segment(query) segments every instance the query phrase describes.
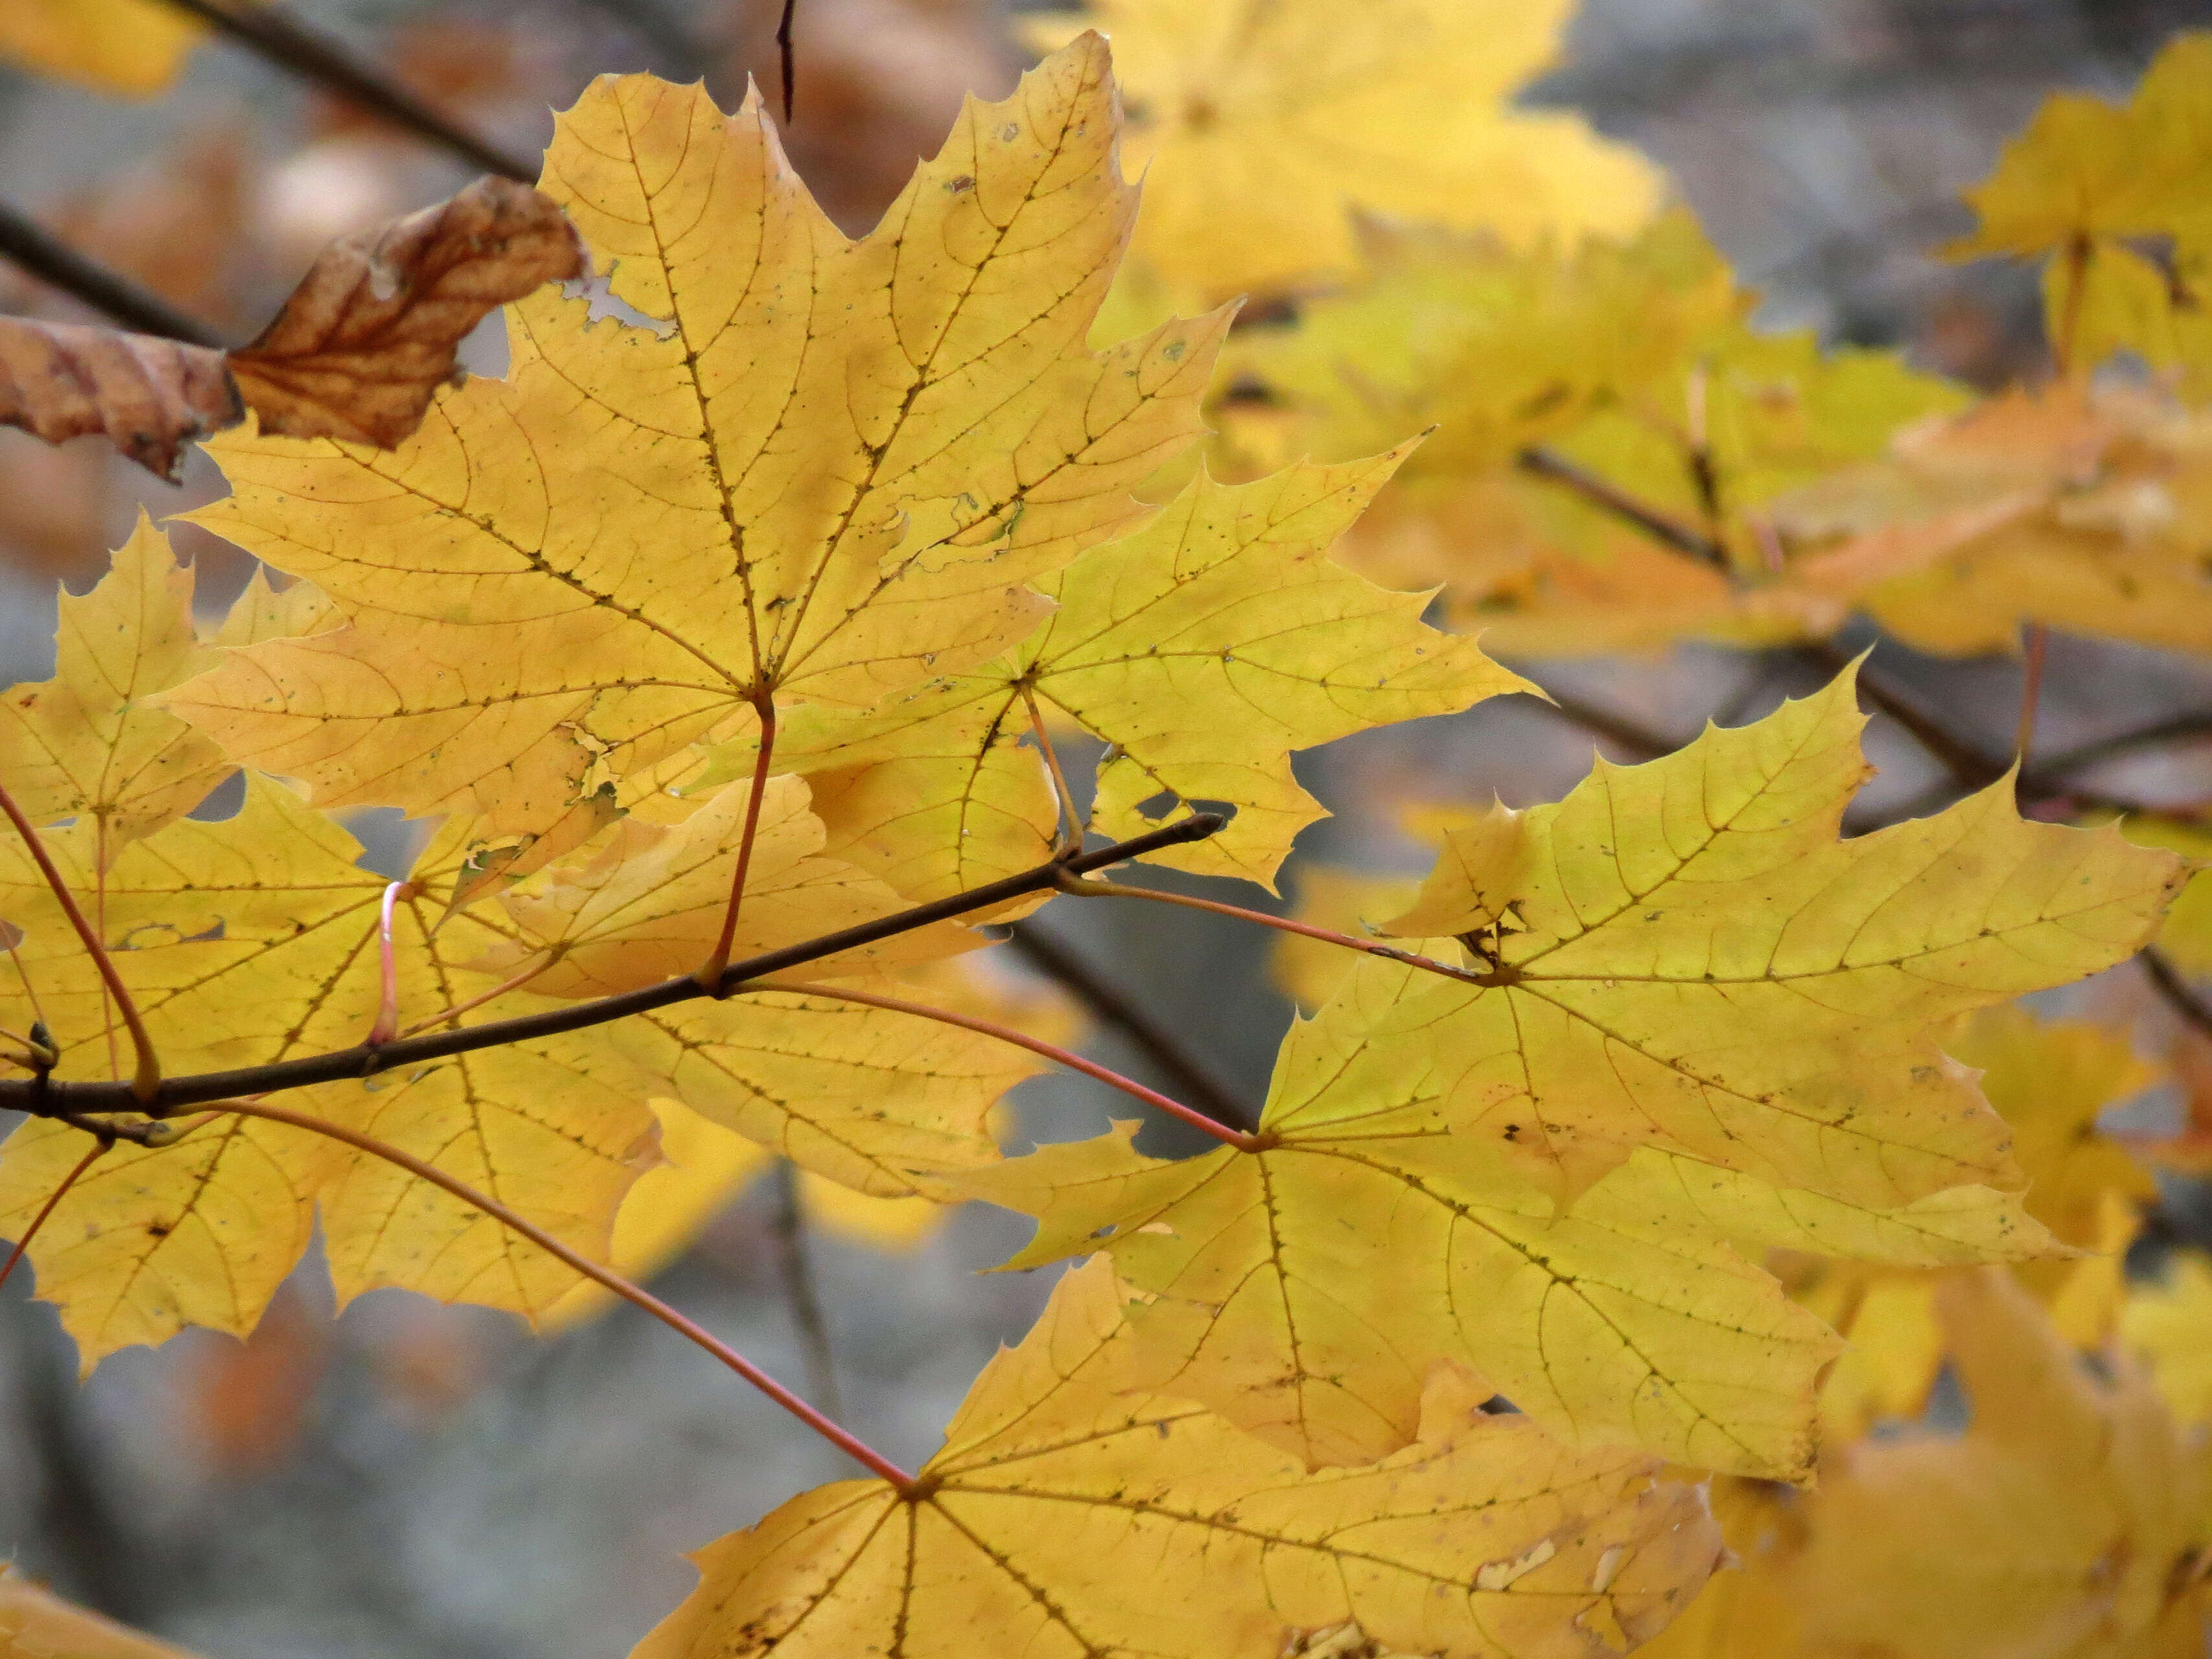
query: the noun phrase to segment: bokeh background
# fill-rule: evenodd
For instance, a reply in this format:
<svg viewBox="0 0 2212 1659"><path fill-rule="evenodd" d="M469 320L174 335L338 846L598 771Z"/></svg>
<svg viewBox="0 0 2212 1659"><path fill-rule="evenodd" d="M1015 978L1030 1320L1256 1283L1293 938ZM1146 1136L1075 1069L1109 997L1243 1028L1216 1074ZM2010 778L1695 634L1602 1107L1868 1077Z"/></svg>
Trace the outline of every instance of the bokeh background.
<svg viewBox="0 0 2212 1659"><path fill-rule="evenodd" d="M25 1273L0 1291L0 1551L69 1596L218 1659L404 1654L430 1659L591 1659L622 1654L690 1585L682 1554L848 1468L701 1355L626 1308L537 1340L504 1316L379 1291L339 1316L312 1256L249 1342L199 1334L116 1357L80 1387L76 1354ZM2212 24L2207 0L1586 0L1559 64L1526 90L1527 101L1574 109L1657 161L1780 326L1813 326L1828 341L1908 347L1917 362L1989 388L2035 371L2045 354L2032 273L1996 262L1960 267L1930 252L1971 222L1958 198L2053 88L2124 92L2174 30ZM469 175L438 150L381 127L240 50L211 42L168 93L133 102L0 69L0 190L78 245L237 337L251 334L328 240L446 196ZM653 1287L784 1377L805 1378L807 1356L788 1285L797 1250L814 1282L848 1419L896 1459L922 1459L981 1361L1042 1305L1050 1274L983 1274L1021 1240L1025 1222L971 1206L906 1247L849 1231L771 1171L714 1220ZM1535 675L1631 729L1613 741L1522 698L1375 734L1304 757L1300 775L1339 815L1309 835L1294 865L1417 871L1423 853L1397 826L1403 800L1554 799L1603 751L1634 759L1634 729L1682 742L1710 715L1741 720L1821 678L1801 656L1686 648L1644 659L1546 662ZM510 151L531 154L592 74L649 69L737 100L750 73L775 87L775 5L768 0L303 0L297 10ZM969 92L1001 96L1026 62L1006 6L987 0L799 0L793 159L831 215L854 233L868 227ZM1233 1096L1256 1103L1292 1006L1274 985L1267 938L1163 907L1059 904L1040 922L1177 1037ZM202 458L171 488L88 442L52 449L0 429L0 684L49 674L57 583L83 591L142 507L160 515L210 499L221 481ZM2054 746L2212 705L2212 674L2184 657L2055 637L2040 729ZM1996 751L2008 748L2021 669L2004 658L1942 664L1885 647L1884 666ZM1041 1078L1017 1091L1014 1143L1095 1133L1117 1098L1080 1079ZM2156 801L2212 796L2212 747L2182 745L2112 768L2098 781ZM2179 1039L2129 969L2067 994L2162 1045ZM1939 780L1924 756L1877 723L1878 801L1911 800ZM247 574L238 552L189 526L176 532L216 611ZM0 266L0 310L82 319L69 301ZM2200 1195L2171 1187L2150 1239L2206 1237ZM1150 1081L1169 1082L1122 1035L1099 1028L1085 1039L1099 1058ZM495 318L465 349L474 372L499 373L505 350ZM2148 1127L2186 1108L2172 1085L2130 1109Z"/></svg>

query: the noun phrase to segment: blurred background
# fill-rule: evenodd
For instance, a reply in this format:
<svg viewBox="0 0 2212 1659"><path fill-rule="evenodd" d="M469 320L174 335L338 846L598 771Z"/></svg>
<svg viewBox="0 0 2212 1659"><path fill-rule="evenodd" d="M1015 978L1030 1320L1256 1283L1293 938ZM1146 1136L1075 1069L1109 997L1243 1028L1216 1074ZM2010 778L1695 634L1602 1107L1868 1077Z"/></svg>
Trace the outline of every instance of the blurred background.
<svg viewBox="0 0 2212 1659"><path fill-rule="evenodd" d="M813 1484L854 1472L702 1356L626 1308L535 1340L504 1316L379 1291L338 1316L312 1256L249 1342L200 1334L114 1358L81 1388L75 1352L25 1272L0 1291L0 1551L72 1598L220 1659L390 1655L593 1659L623 1653L690 1585L682 1555ZM1559 64L1525 90L1527 102L1572 109L1655 161L1765 304L1760 319L1844 342L1907 347L1918 364L1987 388L2034 373L2045 356L2033 272L1999 263L1949 265L1929 252L1972 222L1958 198L2055 88L2124 93L2175 29L2212 24L2209 0L1585 0ZM68 240L236 338L252 335L327 240L450 194L469 171L228 42L208 40L167 91L135 100L0 68L0 190ZM797 1250L812 1279L848 1421L896 1459L921 1460L986 1356L1024 1329L1048 1289L1047 1274L981 1275L1023 1239L1027 1223L971 1206L908 1241L823 1210L770 1172L713 1221L653 1287L783 1377L805 1377L807 1341L788 1289ZM1339 815L1309 834L1291 871L1419 872L1426 854L1400 825L1401 802L1555 799L1603 752L1686 741L1709 714L1740 721L1825 678L1800 654L1686 647L1640 659L1547 660L1532 676L1616 720L1610 738L1521 698L1374 734L1303 757L1300 775ZM533 155L589 76L638 69L706 83L727 106L752 75L776 88L775 5L766 0L301 0L298 13L511 154ZM799 0L793 161L829 212L851 233L869 227L970 92L1002 96L1028 60L1006 6L990 0ZM1057 905L1036 924L1109 981L1249 1106L1292 1012L1257 932L1159 906ZM55 449L0 429L0 684L49 675L57 583L87 587L140 507L171 514L220 493L216 469L196 455L172 488L87 441ZM2212 706L2212 672L2187 657L2054 637L2041 732L2055 746ZM2021 670L2008 659L1939 662L1885 647L1887 670L1999 752L2008 747ZM1011 1144L1095 1133L1117 1099L1081 1079L1043 1078L1016 1092ZM2098 781L2160 802L2212 797L2212 750L2199 744L2114 765ZM2177 1034L2130 969L2066 994L2162 1046ZM1878 724L1876 802L1916 800L1941 777L1917 749ZM245 558L204 532L177 527L212 612L244 582ZM0 310L88 321L71 302L0 265ZM1102 1060L1149 1082L1178 1086L1125 1032L1098 1026L1084 1041ZM2195 1190L2172 1186L2150 1237L2206 1237ZM505 347L495 318L465 350L475 373L499 373ZM2172 1086L2130 1109L2143 1127L2175 1120L2188 1103Z"/></svg>

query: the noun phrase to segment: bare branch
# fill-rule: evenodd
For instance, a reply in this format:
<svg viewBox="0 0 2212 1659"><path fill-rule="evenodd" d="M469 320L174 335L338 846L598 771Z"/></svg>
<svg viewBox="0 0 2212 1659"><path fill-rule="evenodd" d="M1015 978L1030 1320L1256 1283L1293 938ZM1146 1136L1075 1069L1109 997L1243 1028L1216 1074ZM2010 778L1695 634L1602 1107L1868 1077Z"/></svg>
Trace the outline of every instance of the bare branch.
<svg viewBox="0 0 2212 1659"><path fill-rule="evenodd" d="M1548 447L1531 445L1516 453L1515 464L1522 471L1563 485L1591 504L1622 520L1665 545L1726 572L1730 568L1725 550L1710 537L1627 494L1614 484Z"/></svg>
<svg viewBox="0 0 2212 1659"><path fill-rule="evenodd" d="M2181 1018L2203 1035L2212 1036L2212 1009L2189 984L2172 959L2155 945L2146 946L2138 955L2155 990Z"/></svg>
<svg viewBox="0 0 2212 1659"><path fill-rule="evenodd" d="M177 309L157 295L74 249L13 205L0 201L0 257L7 258L35 277L131 329L219 351L227 344L216 330Z"/></svg>
<svg viewBox="0 0 2212 1659"><path fill-rule="evenodd" d="M535 184L539 168L510 155L429 106L408 88L380 69L362 61L343 43L290 15L271 0L254 0L234 5L214 0L168 0L173 6L204 21L277 68L319 86L369 113L444 149L472 167L526 184Z"/></svg>

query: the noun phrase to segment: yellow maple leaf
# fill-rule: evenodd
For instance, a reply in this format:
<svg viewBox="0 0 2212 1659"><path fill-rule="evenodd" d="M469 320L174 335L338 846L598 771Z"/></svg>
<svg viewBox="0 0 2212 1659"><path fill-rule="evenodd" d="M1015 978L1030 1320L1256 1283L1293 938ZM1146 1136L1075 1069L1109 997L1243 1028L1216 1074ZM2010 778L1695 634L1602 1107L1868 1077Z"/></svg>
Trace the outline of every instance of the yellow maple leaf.
<svg viewBox="0 0 2212 1659"><path fill-rule="evenodd" d="M1140 1652L1163 1659L1274 1659L1352 1621L1382 1648L1443 1656L1581 1656L1630 1644L1657 1628L1712 1570L1719 1541L1695 1487L1654 1480L1656 1466L1634 1456L1565 1453L1523 1419L1486 1416L1464 1386L1441 1377L1430 1392L1420 1443L1376 1468L1313 1474L1188 1404L1114 1389L1117 1289L1104 1262L1066 1275L1032 1333L985 1368L910 1495L881 1480L842 1482L805 1495L696 1556L704 1582L639 1648L634 1659L699 1659L745 1650L806 1659L876 1650L927 1659L990 1652L1068 1655Z"/></svg>
<svg viewBox="0 0 2212 1659"><path fill-rule="evenodd" d="M1349 13L1319 0L1260 5L1233 0L1095 0L1082 15L1112 38L1133 112L1128 164L1146 179L1135 250L1173 283L1191 285L1217 301L1248 289L1342 274L1355 263L1348 203L1414 222L1491 229L1522 246L1547 234L1630 231L1651 213L1662 190L1657 173L1632 150L1598 137L1575 114L1512 107L1513 94L1553 61L1573 0L1382 0Z"/></svg>
<svg viewBox="0 0 2212 1659"><path fill-rule="evenodd" d="M340 1301L385 1283L532 1313L567 1290L574 1273L490 1218L400 1170L283 1126L222 1116L170 1146L121 1145L87 1172L30 1249L41 1296L58 1304L87 1365L116 1347L163 1340L186 1322L245 1334L305 1245L318 1206ZM109 941L165 1062L179 1072L215 1070L344 1048L363 1040L379 1003L378 926L386 878L359 866L353 839L276 785L257 780L239 817L218 823L181 822L125 849L103 882L88 868L87 837L75 827L50 838L57 861L76 886L100 894ZM298 1107L398 1146L520 1209L586 1254L602 1255L617 1204L651 1155L653 1122L643 1103L667 1058L641 1030L616 1030L485 1049L411 1072L301 1091ZM114 1019L91 968L27 860L12 849L0 869L0 902L24 927L23 961L63 1054L63 1064L105 1067ZM453 827L428 848L394 920L403 1022L432 1014L472 995L483 982L461 965L499 940L479 919L444 915L443 898L461 865L463 828ZM86 1147L83 1136L52 1120L32 1120L9 1138L0 1158L0 1225L18 1231Z"/></svg>
<svg viewBox="0 0 2212 1659"><path fill-rule="evenodd" d="M1144 527L1089 553L1041 586L1058 601L1054 614L1013 652L972 673L937 679L855 720L801 714L780 757L811 775L831 774L820 795L836 854L863 861L913 896L933 896L1038 864L1051 852L1054 803L1037 756L1018 747L1030 698L1108 744L1089 825L1112 838L1142 834L1153 800L1224 802L1237 810L1226 830L1151 858L1201 873L1237 876L1268 885L1298 831L1326 814L1292 776L1289 753L1390 721L1455 711L1486 696L1528 687L1467 641L1440 634L1419 621L1427 595L1388 592L1329 559L1328 550L1397 465L1399 453L1340 466L1301 465L1243 486L1199 477ZM721 774L750 771L750 750L721 760Z"/></svg>
<svg viewBox="0 0 2212 1659"><path fill-rule="evenodd" d="M1316 1465L1366 1463L1408 1443L1416 1431L1423 1380L1438 1360L1453 1361L1572 1444L1635 1444L1681 1462L1775 1478L1804 1479L1812 1456L1815 1382L1840 1345L1740 1252L1772 1246L1847 1250L1924 1265L2039 1254L2048 1239L2011 1196L1983 1187L1881 1212L1659 1153L1639 1155L1562 1217L1476 1137L1455 1137L1432 1095L1388 1099L1298 1090L1350 1069L1373 1052L1358 1035L1356 984L1291 1037L1262 1128L1266 1147L1164 1164L1133 1152L1132 1122L1097 1140L1050 1147L958 1179L962 1189L1040 1218L1038 1236L1012 1267L1103 1248L1147 1302L1133 1310L1134 1381L1205 1402L1255 1435Z"/></svg>
<svg viewBox="0 0 2212 1659"><path fill-rule="evenodd" d="M827 222L785 162L757 99L726 118L703 94L643 76L601 79L558 122L544 182L612 270L612 295L647 321L586 323L590 301L544 289L510 310L514 372L443 395L420 432L393 452L235 433L213 446L234 493L199 516L226 537L325 587L349 626L308 641L251 646L168 701L240 758L308 781L318 802L482 812L492 834L583 836L601 785L702 737L744 729L770 696L863 707L933 672L986 659L1029 630L1044 603L1027 587L1138 511L1129 489L1189 438L1223 316L1171 325L1097 356L1084 343L1135 205L1113 161L1116 124L1104 45L1088 36L1031 73L1005 103L974 103L873 234L852 243Z"/></svg>
<svg viewBox="0 0 2212 1659"><path fill-rule="evenodd" d="M203 671L210 657L193 633L191 571L177 564L166 538L142 513L131 536L115 554L112 570L86 596L60 595L56 677L42 683L15 685L0 702L0 780L34 824L83 817L96 823L103 858L191 809L233 769L212 740L143 700Z"/></svg>
<svg viewBox="0 0 2212 1659"><path fill-rule="evenodd" d="M1972 1415L1963 1437L1918 1435L1865 1441L1847 1449L1812 1501L1799 1600L1812 1652L1877 1652L1905 1659L2002 1659L2027 1652L2093 1659L2195 1654L2203 1643L2200 1554L2207 1541L2208 1469L2203 1445L2182 1442L2148 1381L2124 1362L2107 1382L2087 1373L2027 1294L2000 1274L1984 1271L1951 1276L1937 1291L1937 1307Z"/></svg>
<svg viewBox="0 0 2212 1659"><path fill-rule="evenodd" d="M2113 835L2022 823L2003 793L1847 843L1834 839L1842 809L1865 772L1849 676L1816 696L1642 768L1603 767L1561 804L1455 829L1415 911L1393 926L1450 953L1458 978L1370 957L1285 1047L1255 1149L1160 1164L1113 1138L1044 1152L963 1179L965 1188L1042 1218L1024 1263L1067 1253L1106 1228L1123 1274L1159 1299L1135 1315L1152 1384L1185 1391L1316 1462L1359 1461L1403 1443L1425 1366L1445 1357L1473 1368L1540 1420L1587 1440L1631 1439L1678 1460L1750 1474L1802 1475L1809 1453L1812 1388L1833 1340L1735 1251L1756 1244L1921 1266L2044 1254L2049 1235L2021 1211L2005 1127L1936 1040L1949 1014L2094 970L2130 953L2150 931L2179 871ZM1654 1157L1678 1155L1690 1175L1654 1196Z"/></svg>
<svg viewBox="0 0 2212 1659"><path fill-rule="evenodd" d="M1725 1166L1886 1207L1964 1181L2012 1184L2002 1123L1936 1048L1939 1020L2111 966L2143 944L2183 876L2177 860L2145 856L2110 830L2089 832L2021 821L2002 783L1938 815L1839 842L1841 813L1866 775L1852 675L1747 727L1710 731L1683 750L1640 767L1600 766L1563 801L1452 831L1421 900L1391 932L1456 938L1471 985L1437 978L1395 1014L1389 1029L1440 1056L1466 1133L1486 1133L1564 1197L1653 1139Z"/></svg>
<svg viewBox="0 0 2212 1659"><path fill-rule="evenodd" d="M12 0L0 9L0 61L103 91L143 98L161 91L177 78L186 58L204 31L204 24L180 9L154 0Z"/></svg>

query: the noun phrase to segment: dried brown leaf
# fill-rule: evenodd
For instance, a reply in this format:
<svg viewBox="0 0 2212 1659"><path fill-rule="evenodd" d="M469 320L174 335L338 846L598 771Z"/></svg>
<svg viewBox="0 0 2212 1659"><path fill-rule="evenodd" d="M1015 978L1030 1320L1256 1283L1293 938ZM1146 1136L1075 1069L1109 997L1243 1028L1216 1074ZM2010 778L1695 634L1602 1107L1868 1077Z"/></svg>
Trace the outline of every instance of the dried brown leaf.
<svg viewBox="0 0 2212 1659"><path fill-rule="evenodd" d="M270 325L254 343L229 355L230 371L264 432L339 438L390 447L415 430L438 387L453 378L459 342L491 310L552 280L583 275L587 268L582 243L557 204L535 190L507 179L487 176L439 205L332 245L315 263Z"/></svg>
<svg viewBox="0 0 2212 1659"><path fill-rule="evenodd" d="M242 419L244 406L221 353L209 348L99 327L0 317L0 422L21 428L52 444L88 434L106 434L125 454L165 477L174 478L183 444Z"/></svg>
<svg viewBox="0 0 2212 1659"><path fill-rule="evenodd" d="M131 459L173 479L183 445L256 412L264 432L393 446L416 429L437 389L453 377L458 343L489 312L550 280L581 275L588 267L582 243L556 204L526 185L486 177L443 204L334 244L320 257L261 337L233 353L100 327L0 317L0 419L53 443L88 434L105 434Z"/></svg>

